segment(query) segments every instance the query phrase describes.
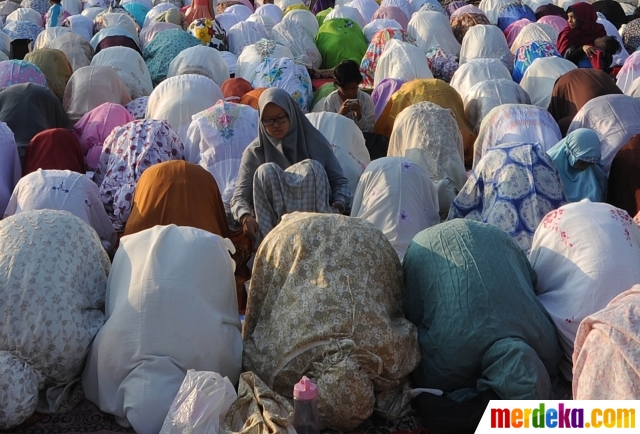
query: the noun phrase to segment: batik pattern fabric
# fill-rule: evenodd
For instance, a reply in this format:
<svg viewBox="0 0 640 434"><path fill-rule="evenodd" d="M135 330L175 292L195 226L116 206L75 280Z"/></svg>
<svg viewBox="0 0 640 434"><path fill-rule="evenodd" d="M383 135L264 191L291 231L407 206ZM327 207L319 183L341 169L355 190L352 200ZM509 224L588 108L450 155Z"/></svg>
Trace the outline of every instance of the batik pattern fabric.
<svg viewBox="0 0 640 434"><path fill-rule="evenodd" d="M224 29L216 19L200 18L193 21L188 28L188 32L199 40L205 45L216 49L219 51L228 51L228 44L226 31Z"/></svg>
<svg viewBox="0 0 640 434"><path fill-rule="evenodd" d="M550 158L539 144L512 143L490 148L474 170L465 185L452 203L448 219L465 218L491 224L508 233L525 252L530 250L534 233L545 215L567 203L562 184L556 169Z"/></svg>
<svg viewBox="0 0 640 434"><path fill-rule="evenodd" d="M304 113L309 112L309 106L313 97L313 93L311 79L308 72L304 66L296 63L293 59L285 58L272 59L266 58L258 67L250 80L251 84L254 89L275 87L280 88L288 92Z"/></svg>
<svg viewBox="0 0 640 434"><path fill-rule="evenodd" d="M402 311L404 290L401 267L397 254L383 233L365 220L336 215L303 213L286 215L281 224L265 239L256 256L243 335L244 341L244 367L262 378L277 393L290 398L294 385L305 374L318 384L318 408L322 422L338 431L350 431L363 423L374 411L390 419L403 416L409 408L407 376L417 367L420 359L416 328L405 319ZM353 245L353 249L335 248L339 245ZM320 320L329 317L332 321Z"/></svg>
<svg viewBox="0 0 640 434"><path fill-rule="evenodd" d="M78 395L72 393L78 384L86 356L93 339L104 322L104 314L100 309L104 304L107 279L110 268L110 262L95 231L83 221L67 212L50 210L26 211L0 222L0 236L3 254L0 260L4 295L0 310L0 364L3 381L0 397L0 428L9 429L23 422L35 412L62 413L69 410L79 401Z"/></svg>
<svg viewBox="0 0 640 434"><path fill-rule="evenodd" d="M0 63L0 90L4 89L15 84L32 83L47 87L47 82L44 74L36 65L24 60L6 60L1 62Z"/></svg>
<svg viewBox="0 0 640 434"><path fill-rule="evenodd" d="M167 161L184 159L184 147L178 135L174 132L166 121L145 120L131 122L121 127L115 128L105 141L99 163L94 176L94 181L99 185L102 201L116 231L122 231L130 214L133 201L133 195L137 181L145 170L153 165Z"/></svg>
<svg viewBox="0 0 640 434"><path fill-rule="evenodd" d="M405 30L397 29L383 29L376 33L370 43L360 65L360 68L363 79L361 86L365 88L373 88L374 84L374 76L378 59L382 54L385 48L387 42L391 39L395 39L415 45L415 41Z"/></svg>

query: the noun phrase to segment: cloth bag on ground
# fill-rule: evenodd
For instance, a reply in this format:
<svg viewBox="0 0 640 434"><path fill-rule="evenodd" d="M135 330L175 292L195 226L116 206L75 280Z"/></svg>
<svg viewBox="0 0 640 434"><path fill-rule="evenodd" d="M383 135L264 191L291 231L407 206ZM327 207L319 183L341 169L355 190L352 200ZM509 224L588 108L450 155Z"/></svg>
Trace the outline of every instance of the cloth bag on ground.
<svg viewBox="0 0 640 434"><path fill-rule="evenodd" d="M295 434L296 432L292 425L293 421L293 408L287 400L273 391L256 375L252 372L246 372L240 375L238 390L238 399L232 405L228 412L224 422L223 430L224 434Z"/></svg>
<svg viewBox="0 0 640 434"><path fill-rule="evenodd" d="M229 409L237 397L235 390L228 377L222 377L219 373L208 371L198 371L189 369L170 409L159 434L179 434L192 433L215 434L219 433L223 421Z"/></svg>

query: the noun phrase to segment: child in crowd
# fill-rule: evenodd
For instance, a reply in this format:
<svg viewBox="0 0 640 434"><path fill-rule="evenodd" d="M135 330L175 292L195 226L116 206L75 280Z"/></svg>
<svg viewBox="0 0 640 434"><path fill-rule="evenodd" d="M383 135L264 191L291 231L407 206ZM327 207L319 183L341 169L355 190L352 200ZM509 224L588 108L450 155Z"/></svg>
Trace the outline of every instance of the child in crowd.
<svg viewBox="0 0 640 434"><path fill-rule="evenodd" d="M613 62L613 56L617 54L621 51L621 43L615 38L610 36L606 36L595 39L594 44L595 55L590 56L591 63L594 68L599 69L609 74L612 70L611 66Z"/></svg>
<svg viewBox="0 0 640 434"><path fill-rule="evenodd" d="M48 0L52 5L47 13L48 17L46 23L46 28L56 27L57 26L61 26L63 19L63 15L64 11L61 4L61 0Z"/></svg>
<svg viewBox="0 0 640 434"><path fill-rule="evenodd" d="M338 113L353 120L362 132L373 132L375 118L374 105L370 95L360 90L359 87L363 80L358 63L352 60L347 60L338 64L334 70L334 80L338 89L329 95L324 102L324 111Z"/></svg>

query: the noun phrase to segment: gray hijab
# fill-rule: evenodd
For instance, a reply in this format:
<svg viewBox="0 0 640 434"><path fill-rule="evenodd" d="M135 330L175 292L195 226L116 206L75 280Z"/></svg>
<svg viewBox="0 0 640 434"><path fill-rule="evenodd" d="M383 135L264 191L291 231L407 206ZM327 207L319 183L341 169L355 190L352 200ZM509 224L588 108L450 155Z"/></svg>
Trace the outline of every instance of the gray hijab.
<svg viewBox="0 0 640 434"><path fill-rule="evenodd" d="M311 124L291 97L286 91L278 88L270 88L262 93L259 99L259 108L261 120L265 107L270 103L275 104L284 110L289 118L289 132L281 139L276 139L268 134L260 121L259 135L244 151L238 174L235 192L231 202L231 207L234 218L239 219L246 214L253 214L253 185L255 172L263 163L274 163L284 170L293 165L308 159L314 160L321 164L325 170L331 189L331 203L340 202L349 209L351 194L348 181L326 138Z"/></svg>
<svg viewBox="0 0 640 434"><path fill-rule="evenodd" d="M259 135L256 141L250 145L248 151L254 154L258 159L260 163L271 162L278 164L282 169L286 169L290 166L306 159L316 160L324 166L335 157L328 142L322 133L317 130L306 117L292 98L285 90L278 88L270 88L262 93L259 99L259 106L260 120L262 120L263 111L267 104L272 103L283 109L289 117L290 125L288 133L281 139L277 139L269 135L260 121L259 128Z"/></svg>

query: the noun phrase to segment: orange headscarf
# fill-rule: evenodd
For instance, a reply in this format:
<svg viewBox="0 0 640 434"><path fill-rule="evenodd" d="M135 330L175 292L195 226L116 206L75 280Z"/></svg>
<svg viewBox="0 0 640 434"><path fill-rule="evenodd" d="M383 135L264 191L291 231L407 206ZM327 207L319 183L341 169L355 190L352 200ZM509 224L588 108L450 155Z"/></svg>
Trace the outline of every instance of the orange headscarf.
<svg viewBox="0 0 640 434"><path fill-rule="evenodd" d="M144 171L137 184L133 200L132 210L124 231L125 236L145 230L158 225L167 225L188 226L208 231L226 238L230 238L230 232L226 218L224 207L216 181L212 175L200 166L182 161L176 160L157 164Z"/></svg>
<svg viewBox="0 0 640 434"><path fill-rule="evenodd" d="M267 90L267 88L259 88L249 92L242 96L239 102L241 104L248 105L252 107L257 110L259 109L258 101L263 92Z"/></svg>
<svg viewBox="0 0 640 434"><path fill-rule="evenodd" d="M168 225L187 226L201 229L231 240L236 248L236 253L232 256L236 262L236 282L239 308L243 310L246 303L246 294L244 290L244 283L250 276L246 263L251 253L251 244L241 232L233 233L229 228L219 188L213 176L202 167L180 160L176 160L157 164L144 171L137 184L133 199L132 210L124 231L125 236L145 230L158 225Z"/></svg>
<svg viewBox="0 0 640 434"><path fill-rule="evenodd" d="M231 102L238 103L244 95L253 90L253 89L250 83L244 79L236 77L237 78L231 78L227 80L222 84L221 89L226 100Z"/></svg>

